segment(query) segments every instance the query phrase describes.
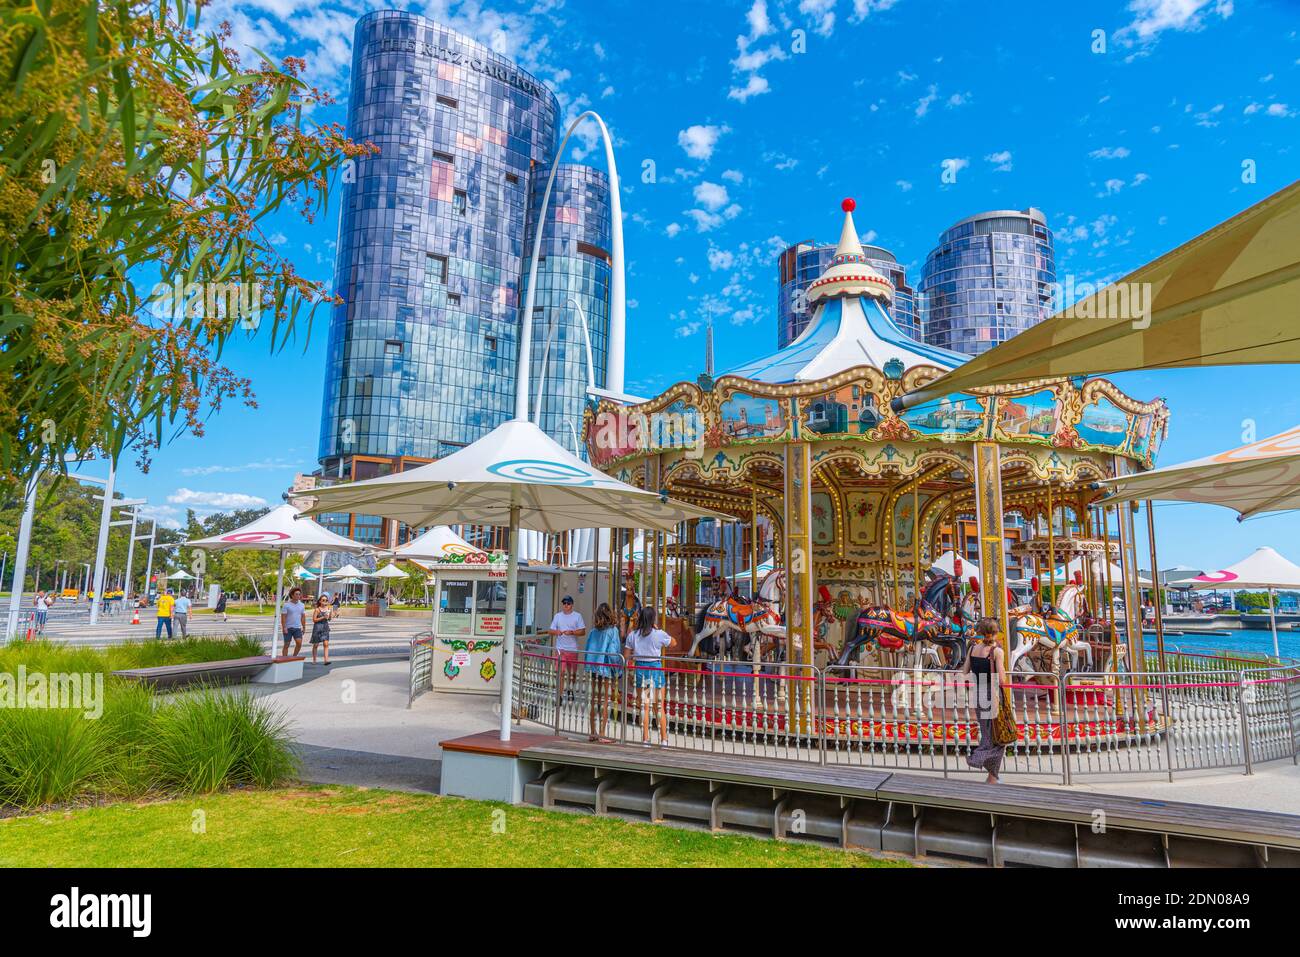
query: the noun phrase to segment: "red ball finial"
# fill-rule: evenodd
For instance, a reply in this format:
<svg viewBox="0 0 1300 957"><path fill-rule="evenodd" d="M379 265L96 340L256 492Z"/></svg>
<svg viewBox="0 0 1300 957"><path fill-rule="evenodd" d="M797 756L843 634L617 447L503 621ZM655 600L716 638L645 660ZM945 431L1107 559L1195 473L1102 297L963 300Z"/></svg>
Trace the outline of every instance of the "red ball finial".
<svg viewBox="0 0 1300 957"><path fill-rule="evenodd" d="M856 201L852 198L845 198L841 204L841 209L847 213L850 213L854 211L856 207Z"/></svg>

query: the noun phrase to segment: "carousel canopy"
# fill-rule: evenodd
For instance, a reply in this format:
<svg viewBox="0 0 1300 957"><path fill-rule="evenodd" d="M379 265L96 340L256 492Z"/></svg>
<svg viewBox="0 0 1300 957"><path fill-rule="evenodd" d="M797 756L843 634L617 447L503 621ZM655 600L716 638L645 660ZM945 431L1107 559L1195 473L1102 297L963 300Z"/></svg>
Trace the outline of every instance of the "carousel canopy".
<svg viewBox="0 0 1300 957"><path fill-rule="evenodd" d="M1200 589L1220 588L1225 589L1266 588L1300 588L1300 568L1270 547L1261 547L1245 559L1220 571L1200 576L1184 583Z"/></svg>
<svg viewBox="0 0 1300 957"><path fill-rule="evenodd" d="M1300 508L1300 425L1283 433L1234 449L1185 463L1105 480L1100 483L1113 489L1114 493L1107 501L1146 500L1169 500L1217 504L1236 510L1244 519L1259 514Z"/></svg>
<svg viewBox="0 0 1300 957"><path fill-rule="evenodd" d="M977 357L963 367L894 402L896 409L911 407L944 395L977 387L1047 378L1146 369L1300 362L1300 339L1295 332L1295 302L1300 296L1300 185L1298 181L1147 265Z"/></svg>
<svg viewBox="0 0 1300 957"><path fill-rule="evenodd" d="M895 358L906 368L925 364L949 371L967 360L967 356L915 341L896 326L886 311L893 291L889 281L876 272L867 261L852 221L853 200L844 200L845 219L836 254L822 276L809 286L808 299L815 312L810 323L800 336L783 349L724 372L759 382L784 383L819 380L854 367L869 366L882 369Z"/></svg>

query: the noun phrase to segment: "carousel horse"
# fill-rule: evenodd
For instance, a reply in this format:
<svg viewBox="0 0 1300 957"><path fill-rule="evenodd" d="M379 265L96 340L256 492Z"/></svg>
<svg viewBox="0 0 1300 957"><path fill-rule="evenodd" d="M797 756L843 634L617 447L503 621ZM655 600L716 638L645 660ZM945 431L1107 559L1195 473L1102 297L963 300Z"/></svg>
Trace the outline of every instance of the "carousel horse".
<svg viewBox="0 0 1300 957"><path fill-rule="evenodd" d="M1009 671L1039 675L1044 672L1034 666L1030 653L1038 649L1050 654L1050 663L1045 673L1058 674L1061 649L1069 655L1072 670L1077 669L1079 653L1085 656L1090 671L1093 663L1091 646L1084 640L1080 626L1068 609L1074 611L1078 609L1080 587L1073 582L1063 588L1055 605L1043 605L1038 590L1038 580L1034 579L1035 602L1031 605L1024 605L1008 609L1011 631L1008 640L1010 651Z"/></svg>
<svg viewBox="0 0 1300 957"><path fill-rule="evenodd" d="M620 635L625 637L636 621L641 609L641 603L630 577L625 577L621 600L617 612Z"/></svg>
<svg viewBox="0 0 1300 957"><path fill-rule="evenodd" d="M937 645L949 653L949 667L957 667L964 661L967 643L959 580L941 570L932 568L929 573L932 578L925 586L920 600L911 611L896 611L886 606L866 607L858 614L853 635L846 643L831 667L840 668L848 666L862 646L873 640L883 650L900 650L910 645L915 650L918 663L924 657L930 658L940 667L944 666L933 646ZM947 624L954 619L954 612L960 624L955 630Z"/></svg>
<svg viewBox="0 0 1300 957"><path fill-rule="evenodd" d="M723 598L712 603L701 612L697 620L697 634L687 657L693 657L698 650L710 657L751 657L754 649L751 642L756 636L760 642L760 652L765 639L783 638L785 631L776 608L761 599L747 603L728 591Z"/></svg>

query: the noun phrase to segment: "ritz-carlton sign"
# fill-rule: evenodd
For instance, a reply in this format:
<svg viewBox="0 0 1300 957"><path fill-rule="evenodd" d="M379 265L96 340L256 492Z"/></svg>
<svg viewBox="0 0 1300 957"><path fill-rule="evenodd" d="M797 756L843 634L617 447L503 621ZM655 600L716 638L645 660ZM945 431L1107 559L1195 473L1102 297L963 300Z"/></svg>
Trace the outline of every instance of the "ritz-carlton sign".
<svg viewBox="0 0 1300 957"><path fill-rule="evenodd" d="M532 96L542 96L542 91L539 85L531 79L502 65L457 51L408 38L382 38L377 47L372 45L366 55L382 52L405 52L433 58L457 65L464 65L475 71L498 79Z"/></svg>

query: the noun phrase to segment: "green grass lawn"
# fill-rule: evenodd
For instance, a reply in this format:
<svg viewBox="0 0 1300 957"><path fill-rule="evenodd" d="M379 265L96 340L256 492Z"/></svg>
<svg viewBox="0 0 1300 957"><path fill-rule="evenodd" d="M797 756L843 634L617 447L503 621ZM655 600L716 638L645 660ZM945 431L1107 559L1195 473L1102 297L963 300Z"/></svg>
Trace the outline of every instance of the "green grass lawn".
<svg viewBox="0 0 1300 957"><path fill-rule="evenodd" d="M118 804L0 819L0 867L265 866L345 867L486 866L517 867L877 867L909 865L860 853L732 835L728 836L484 802L343 786L312 786L262 791L233 791L167 802Z"/></svg>

